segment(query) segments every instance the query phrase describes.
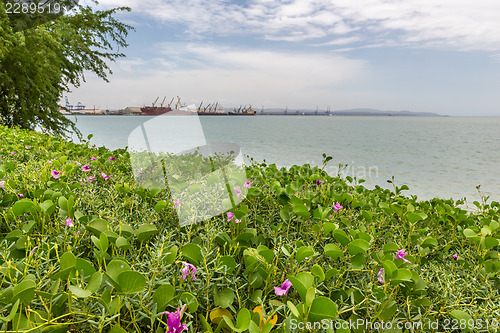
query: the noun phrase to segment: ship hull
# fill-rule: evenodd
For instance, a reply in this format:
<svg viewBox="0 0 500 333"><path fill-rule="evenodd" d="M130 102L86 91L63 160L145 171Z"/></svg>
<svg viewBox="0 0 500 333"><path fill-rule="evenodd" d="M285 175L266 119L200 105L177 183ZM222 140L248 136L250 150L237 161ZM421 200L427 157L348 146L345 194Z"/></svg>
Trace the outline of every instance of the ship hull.
<svg viewBox="0 0 500 333"><path fill-rule="evenodd" d="M144 107L142 108L141 109L141 114L150 116L153 115L161 115L171 111L173 110L169 107Z"/></svg>

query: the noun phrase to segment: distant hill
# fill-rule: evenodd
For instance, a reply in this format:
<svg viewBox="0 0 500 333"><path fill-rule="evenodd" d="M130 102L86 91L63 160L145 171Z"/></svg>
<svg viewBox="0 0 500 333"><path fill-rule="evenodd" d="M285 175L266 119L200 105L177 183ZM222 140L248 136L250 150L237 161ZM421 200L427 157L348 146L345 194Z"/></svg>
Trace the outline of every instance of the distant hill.
<svg viewBox="0 0 500 333"><path fill-rule="evenodd" d="M291 109L273 108L271 109L264 109L263 115L307 115L311 116L318 115L350 116L399 116L434 117L442 117L444 116L436 113L428 112L416 112L405 110L396 111L386 110L380 110L368 108L357 108L337 110L332 111L322 110L300 109ZM260 115L261 111L257 109L257 114Z"/></svg>

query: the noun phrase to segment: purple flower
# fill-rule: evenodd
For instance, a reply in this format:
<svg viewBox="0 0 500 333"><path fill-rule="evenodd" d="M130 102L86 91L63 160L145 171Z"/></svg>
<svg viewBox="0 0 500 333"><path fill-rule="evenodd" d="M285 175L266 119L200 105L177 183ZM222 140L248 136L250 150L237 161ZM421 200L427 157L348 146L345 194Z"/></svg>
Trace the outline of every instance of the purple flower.
<svg viewBox="0 0 500 333"><path fill-rule="evenodd" d="M93 161L97 161L97 158L93 157L91 157L92 162Z"/></svg>
<svg viewBox="0 0 500 333"><path fill-rule="evenodd" d="M85 165L81 167L81 170L85 172L90 171L91 170L89 166L87 165Z"/></svg>
<svg viewBox="0 0 500 333"><path fill-rule="evenodd" d="M33 254L36 250L38 247L39 246L35 246L30 252L30 255L34 255Z"/></svg>
<svg viewBox="0 0 500 333"><path fill-rule="evenodd" d="M112 156L108 158L110 159L108 160L112 161L116 160L116 158Z"/></svg>
<svg viewBox="0 0 500 333"><path fill-rule="evenodd" d="M235 191L238 197L242 196L241 195L241 191L238 187L234 187L234 191Z"/></svg>
<svg viewBox="0 0 500 333"><path fill-rule="evenodd" d="M10 153L13 154L13 155L17 153L14 151Z"/></svg>
<svg viewBox="0 0 500 333"><path fill-rule="evenodd" d="M402 250L398 250L396 255L395 258L397 260L402 260L407 263L411 263L410 264L412 263L403 257L406 255L408 255L408 253L403 252L405 251L403 248Z"/></svg>
<svg viewBox="0 0 500 333"><path fill-rule="evenodd" d="M105 179L103 180L108 180L112 175L107 176L109 175L107 175L103 172L101 172L101 176Z"/></svg>
<svg viewBox="0 0 500 333"><path fill-rule="evenodd" d="M286 279L281 285L280 287L274 287L275 293L278 296L286 296L292 284L289 280L290 279Z"/></svg>
<svg viewBox="0 0 500 333"><path fill-rule="evenodd" d="M59 179L59 174L61 173L55 170L53 170L52 169L51 174L54 179Z"/></svg>
<svg viewBox="0 0 500 333"><path fill-rule="evenodd" d="M189 275L194 280L196 280L196 276L195 275L197 272L196 268L194 265L184 262L183 263L183 269L181 270L182 274L182 279L185 280Z"/></svg>
<svg viewBox="0 0 500 333"><path fill-rule="evenodd" d="M234 213L230 212L227 212L227 221L231 221L234 217L235 216Z"/></svg>
<svg viewBox="0 0 500 333"><path fill-rule="evenodd" d="M25 146L25 149L30 149L32 147L30 146Z"/></svg>
<svg viewBox="0 0 500 333"><path fill-rule="evenodd" d="M323 183L325 183L321 180L317 180L316 184L319 185Z"/></svg>
<svg viewBox="0 0 500 333"><path fill-rule="evenodd" d="M377 275L377 279L380 283L384 283L383 274L384 268L381 268L378 273Z"/></svg>
<svg viewBox="0 0 500 333"><path fill-rule="evenodd" d="M250 189L251 187L251 181L249 180L247 180L244 185L246 188Z"/></svg>
<svg viewBox="0 0 500 333"><path fill-rule="evenodd" d="M188 325L184 324L181 325L181 317L184 311L186 305L184 305L182 309L177 308L177 311L171 313L166 311L161 314L167 314L167 321L168 329L167 333L179 333L185 330L187 330L187 326Z"/></svg>
<svg viewBox="0 0 500 333"><path fill-rule="evenodd" d="M333 205L334 211L335 213L339 210L343 208L344 207L339 204L341 203L335 202Z"/></svg>
<svg viewBox="0 0 500 333"><path fill-rule="evenodd" d="M65 220L66 226L71 227L73 226L73 222L71 218L69 218Z"/></svg>
<svg viewBox="0 0 500 333"><path fill-rule="evenodd" d="M172 200L169 202L174 203L174 209L175 209L180 205L180 201L178 200L175 201L175 202Z"/></svg>
<svg viewBox="0 0 500 333"><path fill-rule="evenodd" d="M235 223L237 224L241 222L241 220L237 219L235 219Z"/></svg>
<svg viewBox="0 0 500 333"><path fill-rule="evenodd" d="M458 258L458 254L455 254L451 257L455 260L459 259Z"/></svg>
<svg viewBox="0 0 500 333"><path fill-rule="evenodd" d="M22 194L18 194L19 199L20 198L23 198L25 196Z"/></svg>
<svg viewBox="0 0 500 333"><path fill-rule="evenodd" d="M0 187L4 189L5 189L5 181L0 181Z"/></svg>

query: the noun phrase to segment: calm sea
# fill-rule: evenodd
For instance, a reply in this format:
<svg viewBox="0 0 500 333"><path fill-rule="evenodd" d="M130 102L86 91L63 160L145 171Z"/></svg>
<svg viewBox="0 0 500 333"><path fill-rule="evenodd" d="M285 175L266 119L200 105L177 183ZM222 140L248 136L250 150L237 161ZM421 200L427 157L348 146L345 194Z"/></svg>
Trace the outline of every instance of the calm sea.
<svg viewBox="0 0 500 333"><path fill-rule="evenodd" d="M414 194L423 199L435 197L459 199L466 196L468 203L480 199L475 186L481 185L481 193L491 196L490 200L500 201L500 118L410 117L378 117L270 116L242 117L226 116L199 117L207 142L229 142L239 145L243 153L252 157L256 160L283 166L298 164L322 165L322 153L333 156L326 170L332 174L337 174L339 162L348 166L342 170L342 175L366 179L365 185L371 189L375 184L389 188L387 181L394 176L397 186L405 184L411 188L405 194ZM77 116L77 126L84 135L93 134L92 143L99 146L103 145L111 149L127 147L128 137L134 128L155 117L129 116Z"/></svg>

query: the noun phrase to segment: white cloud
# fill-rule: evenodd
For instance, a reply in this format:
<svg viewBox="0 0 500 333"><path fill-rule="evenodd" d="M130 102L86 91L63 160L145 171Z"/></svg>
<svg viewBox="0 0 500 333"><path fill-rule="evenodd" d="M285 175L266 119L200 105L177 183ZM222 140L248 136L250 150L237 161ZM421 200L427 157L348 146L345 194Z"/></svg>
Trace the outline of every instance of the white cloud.
<svg viewBox="0 0 500 333"><path fill-rule="evenodd" d="M388 33L399 44L427 47L491 50L500 50L500 24L498 18L500 11L500 0L403 0L399 1L387 0L283 0L279 1L249 0L243 5L221 0L146 0L142 1L122 0L101 0L100 3L106 6L126 5L132 7L133 11L167 23L184 23L187 32L197 36L207 34L228 35L250 33L267 39L297 41L325 38L334 39L350 32L358 37L368 36L379 44L386 39Z"/></svg>
<svg viewBox="0 0 500 333"><path fill-rule="evenodd" d="M226 107L244 104L252 104L259 108L263 104L267 107L283 107L287 104L296 107L310 108L317 104L327 107L333 98L332 91L337 90L357 79L365 65L365 61L348 59L338 55L326 53L316 54L276 52L256 49L244 50L205 44L181 44L175 43L160 45L168 62L151 70L151 64L144 66L144 71L138 71L133 75L127 72L117 71L110 79L110 85L92 78L75 92L71 99L94 104L104 107L109 106L120 107L149 104L158 96L167 95L167 99L177 95L181 96L186 103L214 102L219 101ZM131 65L120 59L115 66L122 67ZM161 58L154 58L155 64L162 64ZM134 59L134 63L142 64L143 60ZM83 100L93 98L92 102ZM182 61L188 61L188 66Z"/></svg>

